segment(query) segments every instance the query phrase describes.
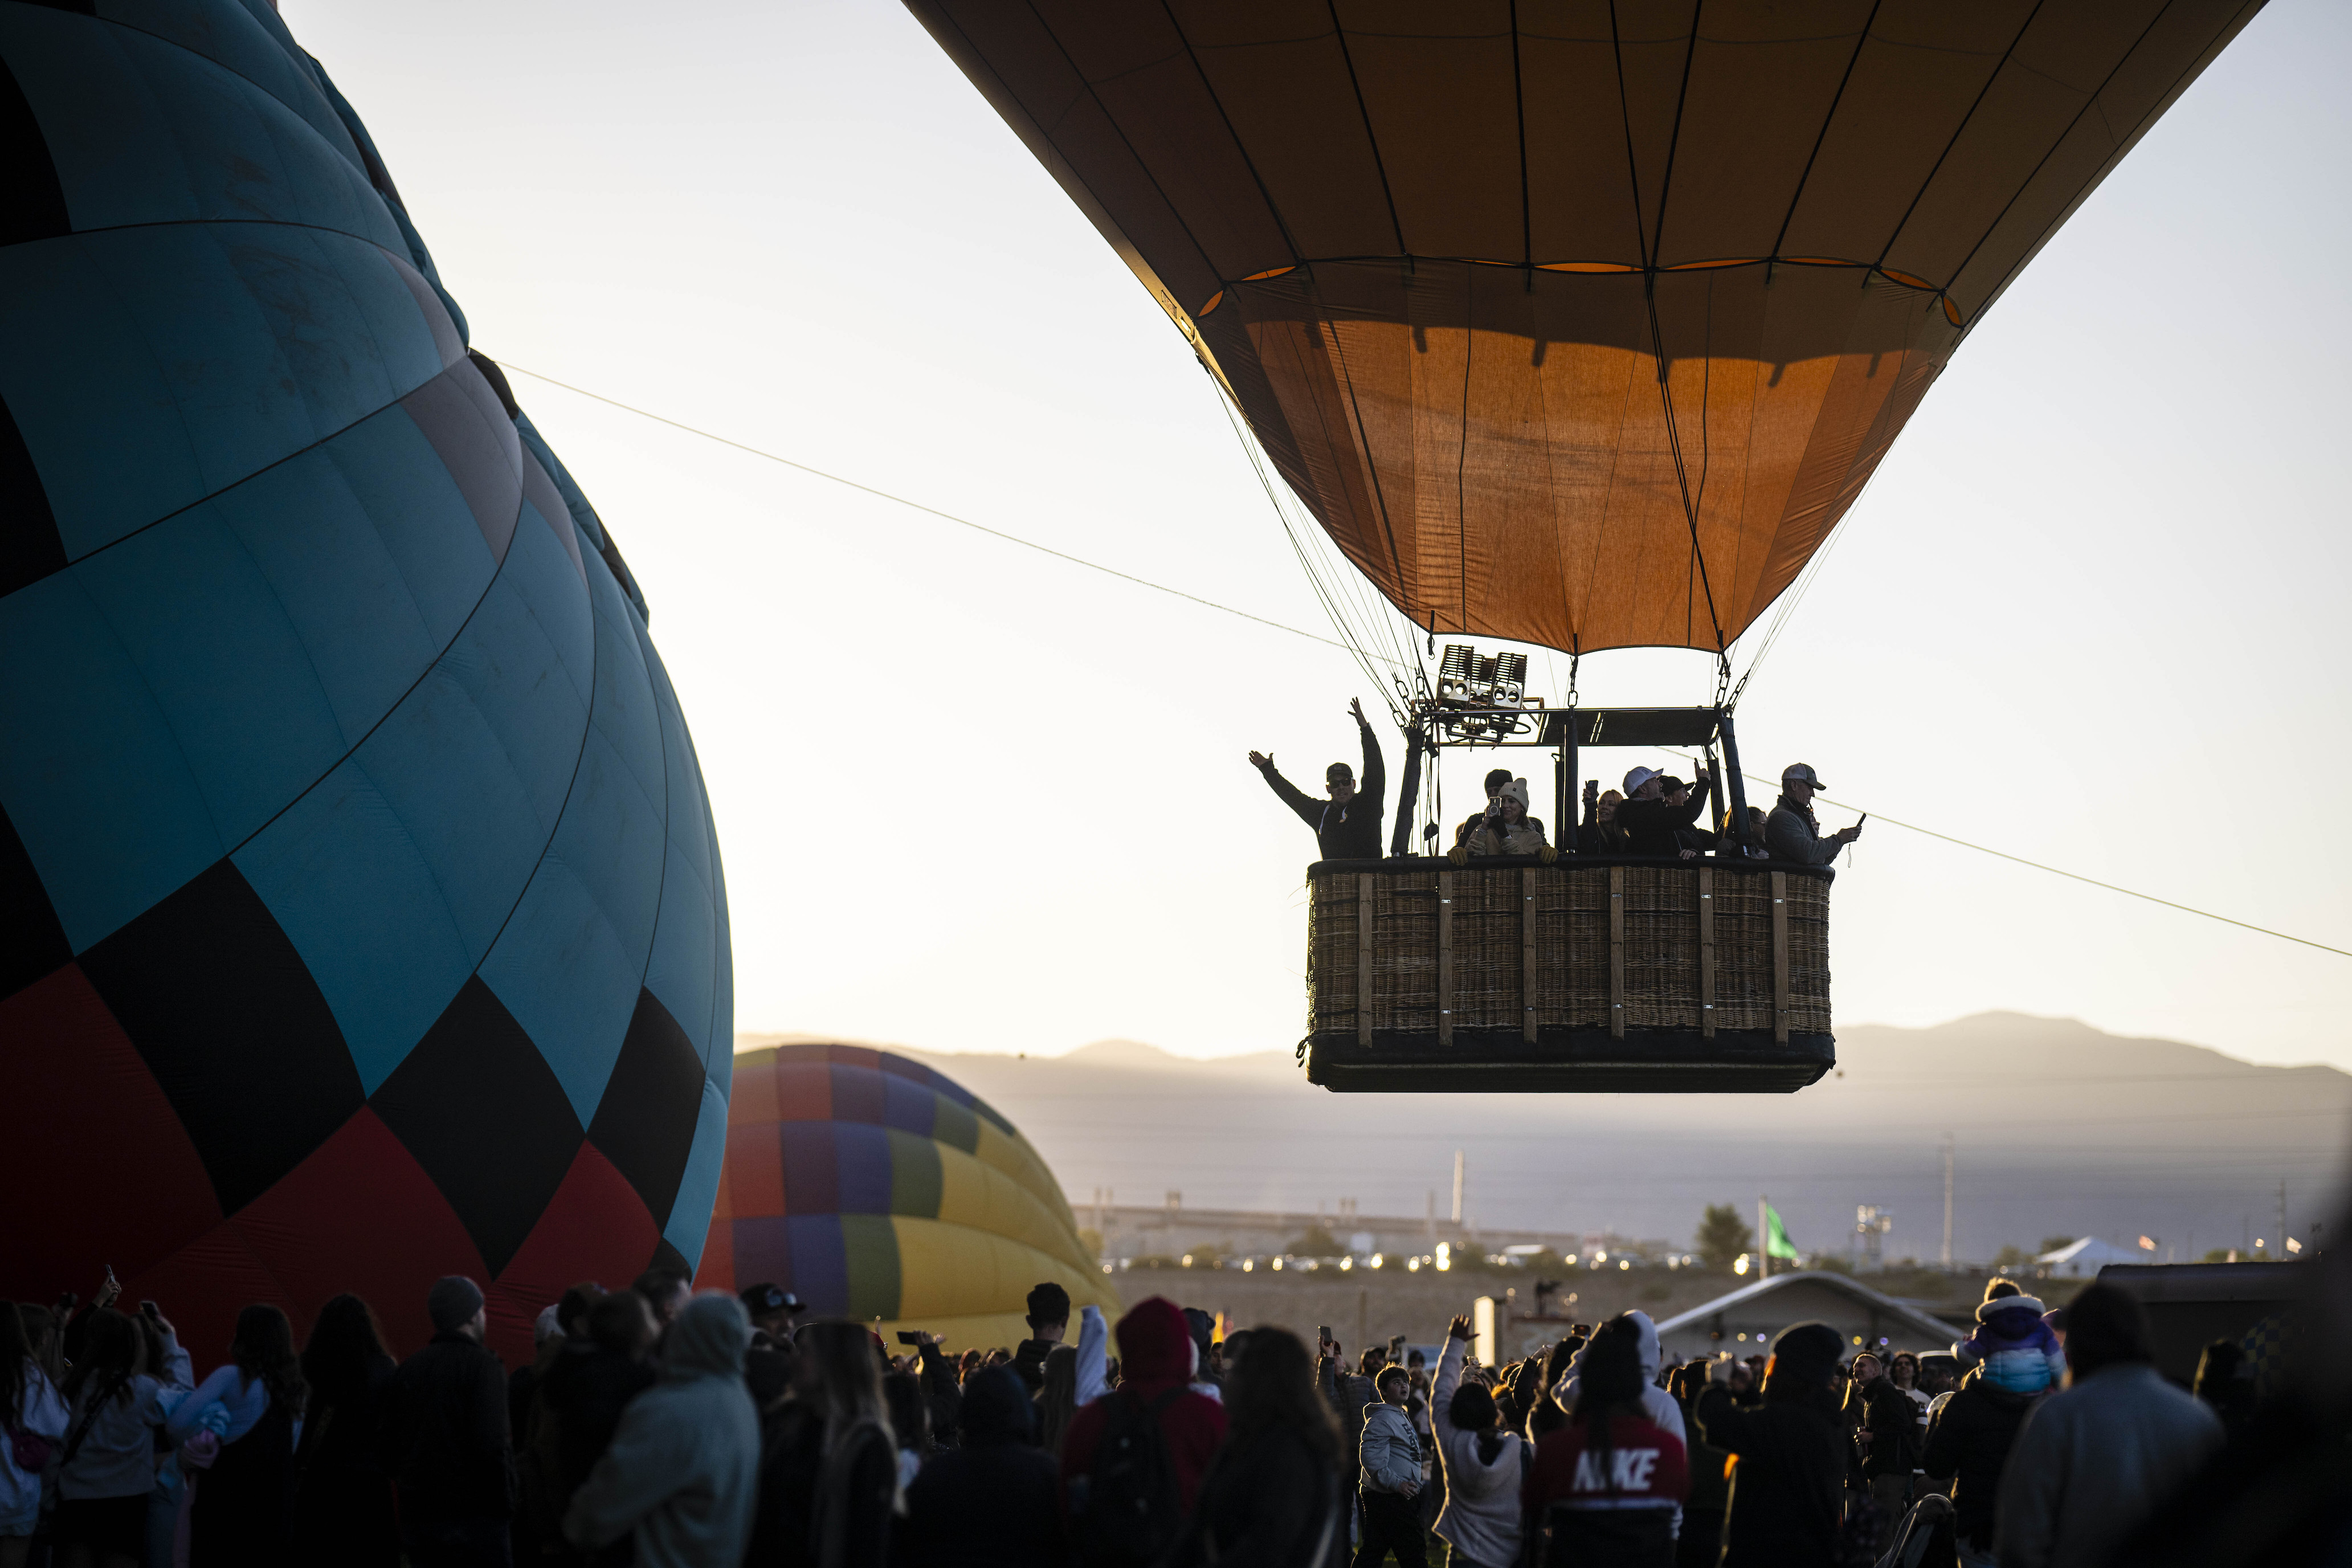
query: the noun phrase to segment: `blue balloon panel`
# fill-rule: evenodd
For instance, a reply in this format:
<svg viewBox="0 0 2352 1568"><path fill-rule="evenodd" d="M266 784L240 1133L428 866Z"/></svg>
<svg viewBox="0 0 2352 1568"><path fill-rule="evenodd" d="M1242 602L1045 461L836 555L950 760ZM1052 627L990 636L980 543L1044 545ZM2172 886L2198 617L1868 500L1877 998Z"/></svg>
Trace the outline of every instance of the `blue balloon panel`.
<svg viewBox="0 0 2352 1568"><path fill-rule="evenodd" d="M0 1103L31 1109L13 1147L31 1228L0 1255L0 1296L41 1300L112 1261L133 1295L152 1294L204 1344L249 1300L276 1300L305 1320L334 1288L373 1280L378 1310L405 1340L432 1278L466 1272L485 1284L500 1343L526 1348L530 1317L568 1282L698 1260L720 1176L731 1066L731 964L719 847L690 735L649 633L647 604L605 525L468 333L362 124L264 0L106 0L73 6L0 3Z"/></svg>

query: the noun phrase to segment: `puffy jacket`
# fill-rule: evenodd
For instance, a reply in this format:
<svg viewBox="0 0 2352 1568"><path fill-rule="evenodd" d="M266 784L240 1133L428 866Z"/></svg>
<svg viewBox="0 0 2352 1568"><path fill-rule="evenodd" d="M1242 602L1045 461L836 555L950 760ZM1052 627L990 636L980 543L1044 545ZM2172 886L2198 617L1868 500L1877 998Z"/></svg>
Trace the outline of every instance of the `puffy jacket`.
<svg viewBox="0 0 2352 1568"><path fill-rule="evenodd" d="M1450 1405L1461 1379L1466 1342L1448 1336L1431 1392L1432 1418L1445 1483L1445 1501L1433 1529L1460 1556L1478 1564L1501 1565L1515 1563L1521 1542L1520 1491L1528 1458L1523 1439L1515 1434L1503 1434L1490 1458L1481 1458L1477 1433L1456 1427L1450 1419Z"/></svg>
<svg viewBox="0 0 2352 1568"><path fill-rule="evenodd" d="M1420 1446L1409 1416L1403 1409L1377 1401L1363 1407L1360 1447L1361 1489L1366 1492L1401 1493L1410 1488L1417 1489L1422 1481Z"/></svg>
<svg viewBox="0 0 2352 1568"><path fill-rule="evenodd" d="M2063 1351L2043 1316L2043 1304L2035 1297L2020 1295L1992 1299L1977 1309L1978 1331L1958 1347L1965 1356L1981 1364L1984 1380L2011 1393L2033 1394L2063 1384L2066 1363Z"/></svg>

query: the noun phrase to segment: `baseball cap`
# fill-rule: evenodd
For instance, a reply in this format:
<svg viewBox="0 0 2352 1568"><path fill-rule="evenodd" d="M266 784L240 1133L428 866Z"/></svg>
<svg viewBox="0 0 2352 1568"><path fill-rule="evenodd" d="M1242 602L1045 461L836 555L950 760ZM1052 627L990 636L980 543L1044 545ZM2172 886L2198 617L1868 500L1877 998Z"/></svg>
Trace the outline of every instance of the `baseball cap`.
<svg viewBox="0 0 2352 1568"><path fill-rule="evenodd" d="M1326 779L1328 783L1344 779L1352 781L1354 774L1350 765L1343 762L1338 762L1329 765L1326 771Z"/></svg>
<svg viewBox="0 0 2352 1568"><path fill-rule="evenodd" d="M1819 778L1811 764L1798 763L1784 768L1781 777L1784 784L1790 782L1801 782L1818 789L1826 787Z"/></svg>
<svg viewBox="0 0 2352 1568"><path fill-rule="evenodd" d="M1653 779L1663 776L1658 770L1637 765L1626 773L1623 780L1623 791L1629 797Z"/></svg>
<svg viewBox="0 0 2352 1568"><path fill-rule="evenodd" d="M804 1310L803 1304L797 1296L772 1283L760 1283L746 1288L739 1292L739 1298L748 1313L755 1318L781 1311L797 1314Z"/></svg>

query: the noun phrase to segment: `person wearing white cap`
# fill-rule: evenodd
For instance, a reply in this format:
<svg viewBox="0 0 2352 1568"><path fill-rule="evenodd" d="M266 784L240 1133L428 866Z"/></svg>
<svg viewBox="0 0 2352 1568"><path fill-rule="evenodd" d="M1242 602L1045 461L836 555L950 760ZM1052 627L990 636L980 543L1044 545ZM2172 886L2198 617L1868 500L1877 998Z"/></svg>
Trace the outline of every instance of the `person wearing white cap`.
<svg viewBox="0 0 2352 1568"><path fill-rule="evenodd" d="M1695 859L1702 845L1713 846L1712 834L1701 838L1692 831L1701 819L1713 785L1712 776L1702 769L1695 792L1687 789L1680 781L1648 768L1637 767L1627 774L1628 798L1619 808L1615 817L1626 838L1629 853L1652 858Z"/></svg>
<svg viewBox="0 0 2352 1568"><path fill-rule="evenodd" d="M1858 838L1861 828L1858 823L1824 837L1821 835L1811 804L1822 785L1811 765L1799 763L1783 769L1781 794L1767 823L1767 841L1772 858L1810 865L1829 863L1844 846Z"/></svg>
<svg viewBox="0 0 2352 1568"><path fill-rule="evenodd" d="M1529 791L1526 779L1516 778L1502 785L1490 801L1486 814L1448 855L1458 865L1472 856L1506 855L1529 855L1549 865L1557 857L1557 852L1547 841L1541 822L1528 816Z"/></svg>

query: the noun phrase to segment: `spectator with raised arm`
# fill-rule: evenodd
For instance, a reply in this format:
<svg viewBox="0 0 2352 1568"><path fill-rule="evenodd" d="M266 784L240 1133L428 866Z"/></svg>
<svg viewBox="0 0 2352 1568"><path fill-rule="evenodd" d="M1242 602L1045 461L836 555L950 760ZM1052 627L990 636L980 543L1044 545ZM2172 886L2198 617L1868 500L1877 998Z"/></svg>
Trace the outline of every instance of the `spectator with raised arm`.
<svg viewBox="0 0 2352 1568"><path fill-rule="evenodd" d="M1493 1394L1484 1384L1464 1381L1464 1363L1472 1332L1469 1319L1458 1316L1450 1321L1431 1398L1435 1441L1445 1487L1444 1503L1433 1529L1452 1548L1450 1563L1459 1568L1507 1568L1517 1562L1521 1542L1520 1501L1524 1439L1502 1429Z"/></svg>
<svg viewBox="0 0 2352 1568"><path fill-rule="evenodd" d="M1360 789L1354 771L1346 762L1334 762L1326 771L1327 801L1318 801L1292 784L1276 771L1272 755L1251 751L1247 757L1276 795L1317 834L1320 859L1373 859L1382 856L1381 831L1385 783L1382 757L1374 731L1357 698L1348 710L1359 727L1364 765Z"/></svg>

